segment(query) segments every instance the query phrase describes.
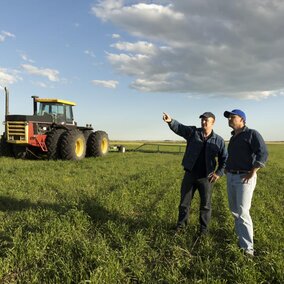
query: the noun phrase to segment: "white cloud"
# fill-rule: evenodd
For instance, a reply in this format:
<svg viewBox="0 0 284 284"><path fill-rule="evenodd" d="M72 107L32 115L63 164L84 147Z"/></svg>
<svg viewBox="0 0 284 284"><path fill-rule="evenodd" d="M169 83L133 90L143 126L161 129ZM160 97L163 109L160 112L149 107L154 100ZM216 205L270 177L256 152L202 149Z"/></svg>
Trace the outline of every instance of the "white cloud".
<svg viewBox="0 0 284 284"><path fill-rule="evenodd" d="M3 31L1 32L4 36L9 37L15 38L15 35L11 33L6 31Z"/></svg>
<svg viewBox="0 0 284 284"><path fill-rule="evenodd" d="M115 89L117 86L118 85L118 81L112 80L92 80L93 85L98 86L102 86L102 87Z"/></svg>
<svg viewBox="0 0 284 284"><path fill-rule="evenodd" d="M119 39L120 37L120 35L118 34L112 34L112 38L115 39Z"/></svg>
<svg viewBox="0 0 284 284"><path fill-rule="evenodd" d="M93 58L95 58L96 57L94 53L95 52L93 52L89 50L85 50L84 53L89 56Z"/></svg>
<svg viewBox="0 0 284 284"><path fill-rule="evenodd" d="M93 6L92 5L91 12L94 14L98 17L104 20L107 20L112 12L117 10L119 11L122 7L123 9L123 0L107 0L103 1L99 1L99 3Z"/></svg>
<svg viewBox="0 0 284 284"><path fill-rule="evenodd" d="M114 47L119 50L128 52L146 54L154 54L156 51L156 47L151 43L143 41L140 41L135 43L125 42L119 42L110 46Z"/></svg>
<svg viewBox="0 0 284 284"><path fill-rule="evenodd" d="M59 71L55 70L56 69L43 68L39 68L35 66L27 64L21 64L22 68L29 73L29 74L34 75L45 77L49 80L54 82L59 81Z"/></svg>
<svg viewBox="0 0 284 284"><path fill-rule="evenodd" d="M40 81L36 82L33 82L33 84L39 87L44 88L48 88L48 85L42 82L38 82Z"/></svg>
<svg viewBox="0 0 284 284"><path fill-rule="evenodd" d="M21 56L22 60L23 60L30 63L34 63L34 61L28 57L25 53L22 53Z"/></svg>
<svg viewBox="0 0 284 284"><path fill-rule="evenodd" d="M284 1L274 0L242 0L238 1L216 0L158 1L138 1L106 0L92 6L92 13L104 21L109 21L118 26L137 38L137 42L115 42L111 47L116 48L117 52L107 53L107 57L116 69L122 73L134 77L131 87L141 91L154 92L183 92L192 94L234 97L240 98L255 99L265 98L279 94L279 90L283 90L284 56L283 52L284 46Z"/></svg>
<svg viewBox="0 0 284 284"><path fill-rule="evenodd" d="M118 54L108 54L108 59L117 70L123 73L128 75L139 76L143 76L144 73L145 75L145 70L142 68L149 66L150 62L149 61L149 57L145 55L137 54L139 55Z"/></svg>
<svg viewBox="0 0 284 284"><path fill-rule="evenodd" d="M4 86L13 84L23 79L18 75L19 72L15 70L8 70L4 68L0 68L0 85Z"/></svg>
<svg viewBox="0 0 284 284"><path fill-rule="evenodd" d="M0 43L5 41L7 37L14 38L15 38L15 35L9 32L5 31L1 31L0 36Z"/></svg>

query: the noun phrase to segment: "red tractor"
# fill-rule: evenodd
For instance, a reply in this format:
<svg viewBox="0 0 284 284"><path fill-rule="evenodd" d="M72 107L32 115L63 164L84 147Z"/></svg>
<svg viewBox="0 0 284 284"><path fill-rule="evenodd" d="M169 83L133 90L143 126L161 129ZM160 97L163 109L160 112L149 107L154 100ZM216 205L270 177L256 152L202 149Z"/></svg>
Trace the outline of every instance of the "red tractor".
<svg viewBox="0 0 284 284"><path fill-rule="evenodd" d="M17 158L36 157L45 157L49 159L80 160L87 156L92 157L103 156L107 154L109 149L109 139L107 133L103 131L93 131L92 125L78 126L73 117L73 108L76 104L68 101L57 99L46 99L33 96L33 115L9 115L9 94L7 88L4 88L6 100L5 113L5 130L1 138L0 145L0 156L13 156Z"/></svg>

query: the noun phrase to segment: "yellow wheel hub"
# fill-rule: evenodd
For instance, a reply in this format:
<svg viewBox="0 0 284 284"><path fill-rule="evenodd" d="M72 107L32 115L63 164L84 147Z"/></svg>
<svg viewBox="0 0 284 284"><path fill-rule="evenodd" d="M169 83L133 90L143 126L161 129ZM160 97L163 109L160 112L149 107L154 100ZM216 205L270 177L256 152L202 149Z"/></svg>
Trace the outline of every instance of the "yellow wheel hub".
<svg viewBox="0 0 284 284"><path fill-rule="evenodd" d="M78 138L76 141L75 148L75 152L77 156L78 157L79 157L83 154L85 146L84 140L82 138Z"/></svg>
<svg viewBox="0 0 284 284"><path fill-rule="evenodd" d="M101 149L102 153L106 153L108 150L108 142L107 138L103 138L101 144Z"/></svg>

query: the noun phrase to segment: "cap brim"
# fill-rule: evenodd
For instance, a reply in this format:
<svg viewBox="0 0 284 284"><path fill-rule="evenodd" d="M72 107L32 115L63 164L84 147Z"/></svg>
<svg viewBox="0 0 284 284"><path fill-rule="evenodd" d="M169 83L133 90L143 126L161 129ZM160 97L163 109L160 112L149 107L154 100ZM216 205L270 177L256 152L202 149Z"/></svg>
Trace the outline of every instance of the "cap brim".
<svg viewBox="0 0 284 284"><path fill-rule="evenodd" d="M232 113L233 112L225 111L224 113L224 117L228 118Z"/></svg>

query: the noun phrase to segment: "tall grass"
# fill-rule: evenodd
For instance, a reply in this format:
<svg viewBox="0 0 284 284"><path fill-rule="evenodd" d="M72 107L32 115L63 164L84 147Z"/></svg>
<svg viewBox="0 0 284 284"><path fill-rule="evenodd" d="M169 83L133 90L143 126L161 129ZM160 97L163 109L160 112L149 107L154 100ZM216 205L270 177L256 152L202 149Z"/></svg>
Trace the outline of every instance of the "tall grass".
<svg viewBox="0 0 284 284"><path fill-rule="evenodd" d="M284 145L269 145L270 159L266 168L260 171L252 207L252 216L254 221L256 258L248 260L237 247L233 226L233 220L228 209L225 182L224 177L215 185L213 195L213 213L209 236L197 240L199 196L195 195L190 217L190 225L187 231L175 237L170 229L176 223L180 184L183 173L180 154L138 153L111 153L104 158L88 159L79 162L61 161L27 161L1 158L0 181L0 283L284 283L284 269L283 246L284 242L283 215L283 161Z"/></svg>

